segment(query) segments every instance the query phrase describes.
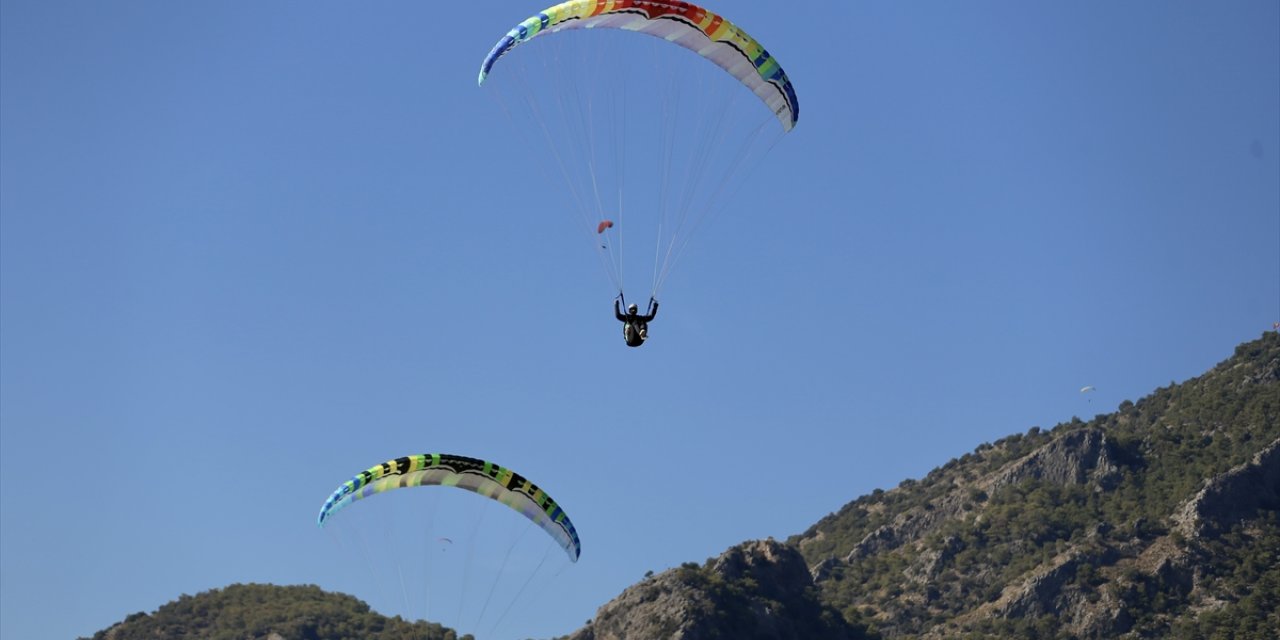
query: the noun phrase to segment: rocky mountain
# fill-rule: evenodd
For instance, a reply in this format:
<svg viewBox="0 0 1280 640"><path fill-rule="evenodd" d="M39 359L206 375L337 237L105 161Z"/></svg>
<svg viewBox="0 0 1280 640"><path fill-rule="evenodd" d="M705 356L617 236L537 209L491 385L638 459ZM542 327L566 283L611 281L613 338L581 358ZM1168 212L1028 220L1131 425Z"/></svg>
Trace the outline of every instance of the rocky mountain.
<svg viewBox="0 0 1280 640"><path fill-rule="evenodd" d="M568 640L623 640L637 638L661 638L673 640L821 640L856 640L866 637L860 630L847 624L835 610L822 604L803 559L795 549L771 540L743 543L701 566L693 562L655 576L651 575L599 609L596 618Z"/></svg>
<svg viewBox="0 0 1280 640"><path fill-rule="evenodd" d="M786 542L748 542L701 566L690 564L646 579L599 609L597 616L570 640L696 640L706 638L1268 638L1280 636L1280 336L1272 332L1237 348L1234 356L1198 378L1159 389L1136 403L1124 402L1116 413L1010 436L946 463L923 478L859 498ZM736 580L734 566L749 557L750 580ZM795 569L798 554L808 566L808 580Z"/></svg>
<svg viewBox="0 0 1280 640"><path fill-rule="evenodd" d="M1015 637L1111 638L1116 637L1280 637L1280 518L1280 336L1273 332L1237 348L1235 355L1199 378L1166 387L1135 403L1124 402L1116 413L1008 437L940 466L923 479L857 499L789 541L806 557L825 602L886 638Z"/></svg>

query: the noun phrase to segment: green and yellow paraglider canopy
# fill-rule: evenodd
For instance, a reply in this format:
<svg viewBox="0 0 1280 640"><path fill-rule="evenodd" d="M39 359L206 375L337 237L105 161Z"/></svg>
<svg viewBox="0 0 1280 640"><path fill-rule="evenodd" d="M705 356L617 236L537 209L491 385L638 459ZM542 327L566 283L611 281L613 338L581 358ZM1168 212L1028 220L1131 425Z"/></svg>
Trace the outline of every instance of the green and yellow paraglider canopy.
<svg viewBox="0 0 1280 640"><path fill-rule="evenodd" d="M541 489L514 471L487 461L463 456L436 453L400 457L369 468L341 485L325 502L316 522L322 527L328 519L354 501L393 489L424 486L449 486L467 490L499 502L519 512L540 527L561 545L574 563L580 557L580 541L572 522L555 501Z"/></svg>

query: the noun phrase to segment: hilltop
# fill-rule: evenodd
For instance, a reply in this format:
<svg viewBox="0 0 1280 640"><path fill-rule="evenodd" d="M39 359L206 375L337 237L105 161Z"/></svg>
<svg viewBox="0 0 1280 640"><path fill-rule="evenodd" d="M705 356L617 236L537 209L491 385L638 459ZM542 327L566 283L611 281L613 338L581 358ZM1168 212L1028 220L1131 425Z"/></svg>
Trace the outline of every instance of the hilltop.
<svg viewBox="0 0 1280 640"><path fill-rule="evenodd" d="M93 635L90 640L151 640L200 638L210 640L470 640L470 635L458 637L455 631L434 623L418 622L410 623L398 617L386 617L371 611L368 605L352 596L324 592L316 586L281 586L258 584L234 584L222 589L209 590L193 596L184 595L149 614L141 612L130 615L123 621Z"/></svg>

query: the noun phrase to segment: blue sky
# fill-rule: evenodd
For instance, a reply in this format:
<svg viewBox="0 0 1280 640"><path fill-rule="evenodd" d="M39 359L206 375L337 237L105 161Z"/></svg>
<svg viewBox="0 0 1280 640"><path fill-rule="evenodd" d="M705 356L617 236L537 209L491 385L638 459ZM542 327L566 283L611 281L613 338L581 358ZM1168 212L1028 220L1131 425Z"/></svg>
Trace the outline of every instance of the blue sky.
<svg viewBox="0 0 1280 640"><path fill-rule="evenodd" d="M766 44L788 71L801 99L801 121L763 161L770 179L743 183L715 229L701 233L666 287L650 344L628 350L611 315L609 285L538 170L509 153L520 141L492 95L474 85L481 58L509 27L541 6L518 3L126 3L2 0L0 13L0 637L63 638L85 635L179 596L236 582L311 583L368 599L381 611L407 614L371 587L367 566L344 555L313 522L323 498L356 470L402 454L441 451L494 459L542 483L571 514L583 539L583 555L510 633L544 637L573 630L643 573L709 557L742 540L793 535L857 496L925 473L987 440L1098 413L1204 371L1280 319L1280 7L1276 2L738 2L713 5Z"/></svg>

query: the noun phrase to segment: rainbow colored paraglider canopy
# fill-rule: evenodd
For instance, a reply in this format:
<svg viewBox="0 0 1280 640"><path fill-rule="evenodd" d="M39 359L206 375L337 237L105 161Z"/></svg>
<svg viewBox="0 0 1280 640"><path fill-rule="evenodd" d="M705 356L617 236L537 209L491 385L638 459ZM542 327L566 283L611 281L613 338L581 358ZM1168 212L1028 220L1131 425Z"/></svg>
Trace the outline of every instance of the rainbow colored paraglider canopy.
<svg viewBox="0 0 1280 640"><path fill-rule="evenodd" d="M798 101L792 84L779 64L758 41L721 16L691 3L672 0L571 0L548 8L520 23L500 39L483 61L478 80L482 85L499 58L517 46L541 34L571 29L609 28L638 32L658 37L695 52L725 70L754 92L777 116L785 131L791 131L798 119Z"/></svg>

